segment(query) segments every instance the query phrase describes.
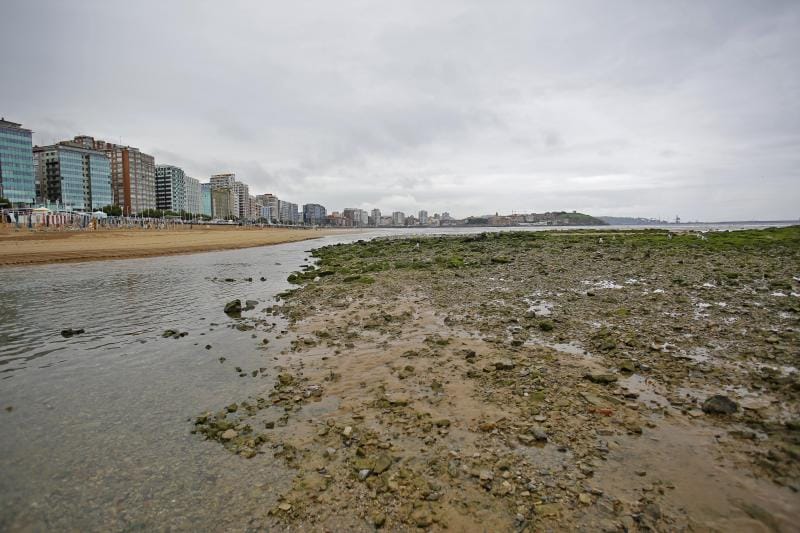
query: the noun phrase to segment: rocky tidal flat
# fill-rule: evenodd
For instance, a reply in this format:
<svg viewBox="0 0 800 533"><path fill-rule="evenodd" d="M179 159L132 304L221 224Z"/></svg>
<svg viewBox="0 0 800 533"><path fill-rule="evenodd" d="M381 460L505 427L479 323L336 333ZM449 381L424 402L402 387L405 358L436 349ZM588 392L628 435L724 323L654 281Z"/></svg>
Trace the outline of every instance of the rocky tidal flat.
<svg viewBox="0 0 800 533"><path fill-rule="evenodd" d="M243 316L226 310L243 333L270 326L273 314L289 319L279 353L262 342L257 348L276 358L277 368L263 393L195 417L192 431L247 460L263 453L295 472L291 486L257 526L295 530L610 531L795 531L800 515L800 226L779 229L675 234L662 230L486 233L466 236L391 238L328 246L312 251L316 261L288 277L298 287L281 295L279 304ZM235 369L243 375L264 376L267 369Z"/></svg>

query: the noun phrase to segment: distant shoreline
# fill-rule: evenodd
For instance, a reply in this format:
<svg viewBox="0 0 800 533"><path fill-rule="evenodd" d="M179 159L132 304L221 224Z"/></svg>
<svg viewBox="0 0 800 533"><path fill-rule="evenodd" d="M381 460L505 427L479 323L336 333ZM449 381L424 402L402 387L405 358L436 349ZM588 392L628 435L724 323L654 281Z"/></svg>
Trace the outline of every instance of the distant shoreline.
<svg viewBox="0 0 800 533"><path fill-rule="evenodd" d="M196 226L192 229L178 230L143 230L129 229L70 232L62 231L20 232L0 227L0 268L6 267L138 258L239 249L314 239L341 232L341 230L317 229L214 227Z"/></svg>

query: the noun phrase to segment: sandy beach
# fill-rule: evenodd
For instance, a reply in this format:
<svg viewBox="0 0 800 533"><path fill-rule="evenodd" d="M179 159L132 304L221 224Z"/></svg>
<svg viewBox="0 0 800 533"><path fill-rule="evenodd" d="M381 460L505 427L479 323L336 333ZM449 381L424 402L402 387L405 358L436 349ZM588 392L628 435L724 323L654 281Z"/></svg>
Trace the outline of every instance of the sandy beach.
<svg viewBox="0 0 800 533"><path fill-rule="evenodd" d="M7 266L133 258L255 247L317 238L330 234L331 230L271 228L247 229L236 227L196 226L192 229L178 230L104 230L93 232L36 232L18 231L8 228L0 228L0 267Z"/></svg>

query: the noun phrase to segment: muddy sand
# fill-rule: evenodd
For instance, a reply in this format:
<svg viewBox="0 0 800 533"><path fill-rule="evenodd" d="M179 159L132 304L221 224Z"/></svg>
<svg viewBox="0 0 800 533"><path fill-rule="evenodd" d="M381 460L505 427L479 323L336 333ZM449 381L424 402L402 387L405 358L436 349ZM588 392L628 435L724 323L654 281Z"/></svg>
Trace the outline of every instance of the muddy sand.
<svg viewBox="0 0 800 533"><path fill-rule="evenodd" d="M316 249L317 264L289 278L300 287L282 295L279 305L238 313L235 303L230 309L238 328L257 338L274 328L275 314L288 317L285 350L256 339L265 356L281 365L272 377L262 369L237 369L243 378L265 379L264 393L198 416L188 424L195 435L246 459L262 453L294 469L293 487L274 506L251 518L254 529L323 531L416 531L798 531L800 510L800 227L771 230L673 236L664 231L541 233L489 233L473 236L384 239Z"/></svg>
<svg viewBox="0 0 800 533"><path fill-rule="evenodd" d="M192 229L174 230L157 230L115 229L91 231L44 231L30 232L26 230L0 229L0 267L4 266L135 258L245 248L317 238L332 233L328 230L269 228L252 228L201 226L195 225Z"/></svg>

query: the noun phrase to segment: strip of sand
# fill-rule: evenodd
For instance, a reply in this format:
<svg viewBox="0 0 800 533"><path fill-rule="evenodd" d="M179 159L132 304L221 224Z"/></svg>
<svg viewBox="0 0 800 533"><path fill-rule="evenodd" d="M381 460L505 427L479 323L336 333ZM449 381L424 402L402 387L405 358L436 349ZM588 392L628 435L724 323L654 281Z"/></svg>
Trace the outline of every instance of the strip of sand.
<svg viewBox="0 0 800 533"><path fill-rule="evenodd" d="M192 229L174 230L145 230L127 229L72 232L63 231L53 232L31 232L0 229L0 266L24 265L134 258L256 247L317 238L335 233L335 230L290 229L284 228L256 228L196 226Z"/></svg>

